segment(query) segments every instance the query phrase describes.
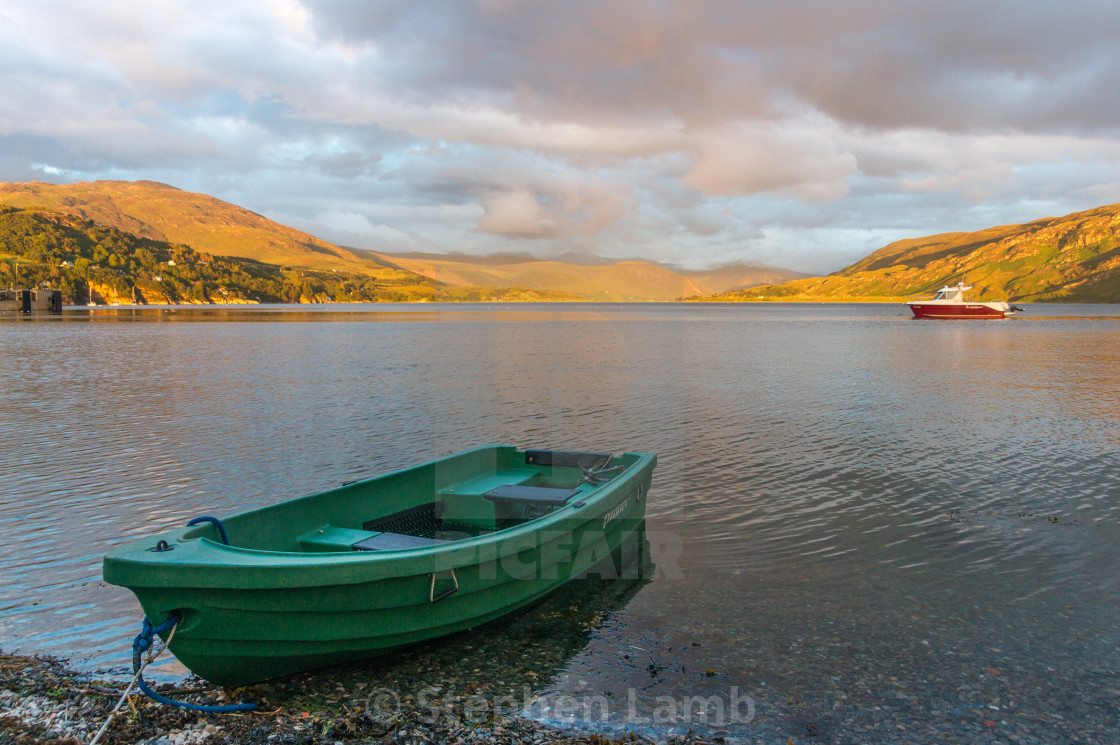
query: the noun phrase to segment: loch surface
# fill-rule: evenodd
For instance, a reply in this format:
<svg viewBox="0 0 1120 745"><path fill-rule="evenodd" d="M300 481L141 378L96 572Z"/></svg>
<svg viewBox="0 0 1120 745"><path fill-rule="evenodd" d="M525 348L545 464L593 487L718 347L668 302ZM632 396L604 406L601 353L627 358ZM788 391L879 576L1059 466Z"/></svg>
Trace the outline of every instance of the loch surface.
<svg viewBox="0 0 1120 745"><path fill-rule="evenodd" d="M219 516L311 493L485 443L602 451L657 452L659 461L647 503L646 538L655 576L567 590L530 623L515 621L437 642L424 654L365 664L369 670L438 659L461 680L502 679L509 690L532 690L531 715L558 723L659 732L701 731L766 742L1115 742L1120 729L1120 307L1032 305L1013 320L960 322L915 321L903 305L761 304L533 304L67 310L55 318L0 318L0 646L6 652L65 656L75 668L123 674L141 615L130 593L100 582L100 559L110 547L210 514ZM173 680L184 672L170 661L154 677ZM681 714L700 696L708 716ZM541 660L513 659L532 642ZM352 670L323 674L346 682Z"/></svg>

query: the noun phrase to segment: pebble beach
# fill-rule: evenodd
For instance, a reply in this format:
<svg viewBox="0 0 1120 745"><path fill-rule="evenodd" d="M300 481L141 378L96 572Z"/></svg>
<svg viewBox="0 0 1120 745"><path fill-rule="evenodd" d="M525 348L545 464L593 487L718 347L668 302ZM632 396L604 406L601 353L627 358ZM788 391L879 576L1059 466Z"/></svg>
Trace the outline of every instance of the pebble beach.
<svg viewBox="0 0 1120 745"><path fill-rule="evenodd" d="M1039 686L1033 700L961 703L952 692L932 688L923 696L863 696L835 710L810 697L785 696L758 702L757 717L748 728L728 732L708 727L671 733L601 727L585 721L572 726L558 726L524 715L524 710L484 704L501 700L505 682L482 678L466 683L461 671L449 666L442 673L424 668L419 655L403 660L415 673L402 677L403 665L386 666L381 672L362 664L332 668L224 692L193 677L179 683L158 685L160 692L191 703L214 704L255 701L259 711L237 714L206 714L160 705L135 692L114 719L99 743L119 745L329 745L366 743L476 745L550 744L731 745L903 745L1050 745L1057 742L1086 745L1114 745L1117 731L1116 680L1096 691L1086 691L1077 710L1048 710L1046 688ZM0 745L88 745L108 717L127 683L77 672L55 658L0 655ZM921 716L928 706L952 711L959 727L922 726ZM999 688L1000 670L987 673L990 687Z"/></svg>
<svg viewBox="0 0 1120 745"><path fill-rule="evenodd" d="M656 743L710 743L713 739L687 735L660 740L635 734L619 737L560 730L516 716L457 717L453 705L442 709L438 719L407 695L390 711L363 707L360 695L344 701L333 691L312 691L294 695L290 687L300 685L296 679L283 684L257 687L256 694L266 693L261 711L234 715L198 713L156 704L136 694L114 719L101 741L118 745L217 745L282 743L286 744L391 743L410 745L433 742L461 745L531 743L584 743L600 745L615 742ZM79 675L52 658L0 655L0 744L86 745L105 722L123 689L119 684ZM194 703L225 703L224 692L201 689L186 691L165 687L164 691Z"/></svg>

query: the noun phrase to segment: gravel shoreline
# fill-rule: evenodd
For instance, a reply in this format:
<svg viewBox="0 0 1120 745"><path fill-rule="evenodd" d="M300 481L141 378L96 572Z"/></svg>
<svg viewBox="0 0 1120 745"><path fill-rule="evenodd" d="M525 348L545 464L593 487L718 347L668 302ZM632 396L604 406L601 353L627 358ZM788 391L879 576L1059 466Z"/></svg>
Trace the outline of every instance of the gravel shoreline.
<svg viewBox="0 0 1120 745"><path fill-rule="evenodd" d="M239 714L206 714L153 703L137 691L117 715L101 741L115 745L331 745L357 743L488 745L575 743L583 745L609 745L613 743L655 743L654 738L631 733L620 737L561 730L516 716L488 714L483 721L455 715L455 707L441 707L441 716L434 720L413 696L404 696L391 711L384 712L330 695L293 695L298 680L254 687L262 711ZM119 682L101 680L75 672L55 658L6 655L0 652L0 745L86 745L105 722L124 689ZM215 688L170 689L181 700L197 703L226 703L226 695ZM705 745L723 740L683 734L655 742Z"/></svg>
<svg viewBox="0 0 1120 745"><path fill-rule="evenodd" d="M158 687L163 694L194 703L220 704L250 701L260 704L260 711L236 714L205 714L157 704L138 692L122 707L99 744L126 745L347 745L365 743L401 745L559 745L844 745L879 743L885 745L1047 745L1058 742L1103 745L1116 742L1115 684L1104 680L1100 690L1083 692L1082 709L1044 716L1036 706L965 704L882 695L828 712L812 702L819 697L809 693L805 702L790 694L784 702L757 700L759 718L751 722L749 733L705 730L668 733L631 732L585 722L580 730L521 717L522 708L471 708L470 699L486 697L492 702L517 698L506 685L482 675L466 683L455 671L432 679L420 661L424 655L406 653L401 665L389 669L353 664L224 691L193 677L175 687L169 683ZM75 671L57 659L0 654L0 745L88 745L118 701L126 683ZM926 706L955 707L950 717L931 718ZM1004 676L993 668L990 678L998 682ZM391 691L391 706L378 699Z"/></svg>

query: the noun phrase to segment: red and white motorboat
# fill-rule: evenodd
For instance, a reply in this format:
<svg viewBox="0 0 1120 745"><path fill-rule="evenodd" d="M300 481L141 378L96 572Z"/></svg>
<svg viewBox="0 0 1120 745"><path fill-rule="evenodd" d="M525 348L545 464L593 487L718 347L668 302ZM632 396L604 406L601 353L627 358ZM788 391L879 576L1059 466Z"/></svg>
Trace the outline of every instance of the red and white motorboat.
<svg viewBox="0 0 1120 745"><path fill-rule="evenodd" d="M955 286L942 287L932 300L915 300L907 302L915 317L921 319L1001 319L1014 314L1015 310L1022 310L1002 301L972 301L965 299L965 291L973 289L962 282Z"/></svg>

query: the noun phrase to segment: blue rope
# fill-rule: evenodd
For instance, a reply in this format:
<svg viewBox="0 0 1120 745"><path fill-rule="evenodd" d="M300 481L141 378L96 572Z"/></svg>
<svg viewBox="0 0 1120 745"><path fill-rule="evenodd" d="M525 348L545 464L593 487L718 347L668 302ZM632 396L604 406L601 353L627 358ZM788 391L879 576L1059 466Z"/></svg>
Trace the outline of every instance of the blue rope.
<svg viewBox="0 0 1120 745"><path fill-rule="evenodd" d="M200 516L190 520L187 524L188 527L193 526L200 523L207 522L211 523L216 526L223 544L229 545L229 542L227 534L222 523L218 518L210 516Z"/></svg>
<svg viewBox="0 0 1120 745"><path fill-rule="evenodd" d="M137 677L138 687L148 696L155 701L194 711L213 713L232 713L258 710L257 704L245 703L215 706L195 704L173 700L154 691L147 684L140 673L143 652L150 648L156 635L168 632L182 619L178 611L173 611L159 627L153 627L146 615L143 621L141 633L133 640L133 670Z"/></svg>

